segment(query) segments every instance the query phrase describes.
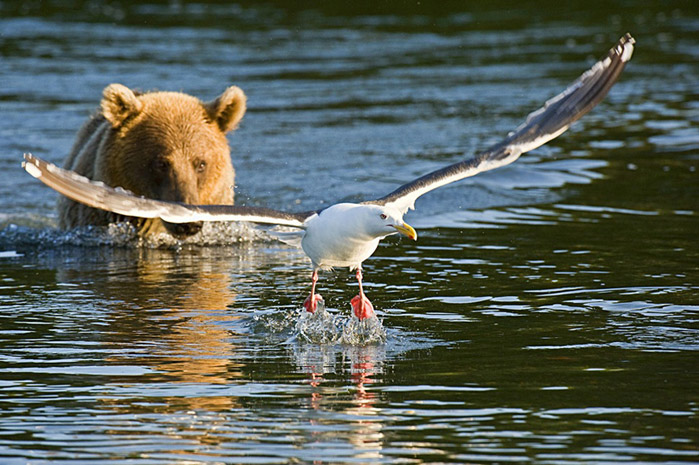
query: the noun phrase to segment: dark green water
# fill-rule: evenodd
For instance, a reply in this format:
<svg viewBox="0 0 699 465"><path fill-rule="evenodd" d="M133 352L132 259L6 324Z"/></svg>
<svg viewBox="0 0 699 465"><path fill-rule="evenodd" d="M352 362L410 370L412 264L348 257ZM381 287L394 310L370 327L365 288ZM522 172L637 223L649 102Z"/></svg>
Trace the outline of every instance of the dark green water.
<svg viewBox="0 0 699 465"><path fill-rule="evenodd" d="M490 4L365 2L356 5L303 3L291 9L281 4L75 3L71 9L60 3L0 2L0 464L435 463L674 463L699 461L697 413L699 409L699 177L699 10L690 2L641 2L529 3L503 1ZM387 239L365 266L366 289L384 323L386 343L360 346L300 343L294 326L309 286L309 265L301 252L252 227L215 228L188 243L158 249L136 246L123 230L62 232L54 230L56 195L23 172L18 164L24 150L60 163L81 123L98 103L102 88L113 81L143 89L181 90L209 100L233 83L247 92L249 110L239 130L231 137L239 203L302 210L341 200L358 200L383 195L402 183L488 145L518 125L526 115L573 80L628 30L638 39L633 60L605 102L558 139L507 167L425 195L406 219L419 230L419 242ZM341 270L321 275L319 288L333 314L346 315L356 288L352 274Z"/></svg>

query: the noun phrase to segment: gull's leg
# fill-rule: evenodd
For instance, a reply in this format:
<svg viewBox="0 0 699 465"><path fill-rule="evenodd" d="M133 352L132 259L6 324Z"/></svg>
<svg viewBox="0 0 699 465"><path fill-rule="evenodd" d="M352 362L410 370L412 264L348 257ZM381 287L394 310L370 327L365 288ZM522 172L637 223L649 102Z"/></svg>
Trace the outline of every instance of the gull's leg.
<svg viewBox="0 0 699 465"><path fill-rule="evenodd" d="M318 301L322 301L323 299L319 294L315 294L315 290L316 284L318 280L318 270L314 268L312 276L312 286L311 293L307 299L305 300L303 305L308 312L313 313L317 310Z"/></svg>
<svg viewBox="0 0 699 465"><path fill-rule="evenodd" d="M360 321L364 319L372 317L374 314L374 309L372 304L363 292L362 279L363 277L361 267L357 267L356 276L359 287L359 295L355 296L351 301L351 303L354 313Z"/></svg>

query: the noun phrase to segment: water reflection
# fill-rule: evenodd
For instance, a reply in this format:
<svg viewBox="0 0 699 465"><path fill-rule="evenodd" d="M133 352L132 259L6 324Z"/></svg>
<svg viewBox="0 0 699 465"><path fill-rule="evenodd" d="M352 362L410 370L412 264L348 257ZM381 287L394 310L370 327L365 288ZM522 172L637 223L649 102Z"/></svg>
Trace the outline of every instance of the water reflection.
<svg viewBox="0 0 699 465"><path fill-rule="evenodd" d="M94 270L75 267L59 270L57 280L65 282L83 282L105 306L105 318L110 325L103 333L103 343L110 355L104 362L114 366L137 366L147 369L149 383L202 383L224 385L242 376L243 364L236 355L238 346L234 323L241 318L232 308L236 297L231 271L232 261L223 260L219 251L204 248L194 253L180 253L176 251L143 249L116 251L95 278L85 282L86 273L94 277ZM227 396L179 396L175 398L165 396L159 400L158 412L204 409L210 411L225 411L235 404L235 399ZM121 400L113 408L129 410L131 405L119 407ZM120 386L118 381L111 388Z"/></svg>
<svg viewBox="0 0 699 465"><path fill-rule="evenodd" d="M307 265L299 253L265 253L259 244L251 247L201 248L184 251L156 249L74 249L42 257L44 265L56 269L55 281L76 288L91 301L100 303L102 327L96 337L104 356L94 415L113 425L101 431L104 441L131 442L133 451L149 454L150 445L137 439L144 428L153 442L154 436L172 444L168 452L171 458L190 455L193 448L212 447L224 455L229 454L231 434L252 438L259 428L272 428L275 418L251 417L251 409L266 392L295 397L309 410L304 417L308 428L299 428L292 434L308 433L301 443L312 450L331 446L341 455L364 464L383 458L386 418L379 406L385 399L375 385L383 383L387 348L396 353L414 346L395 344L400 337L391 339L392 343L357 346L337 344L311 344L298 341L280 344L279 349L305 378L300 382L308 388L280 383L267 386L249 382L249 377L264 361L255 360L256 367L248 367L247 360L259 358L260 349L249 345L249 339L274 341L294 330L299 313L283 308L268 307L266 324L254 324L260 319L236 302L241 290L273 287L278 284L280 261L293 268ZM114 420L123 417L131 418L127 425Z"/></svg>
<svg viewBox="0 0 699 465"><path fill-rule="evenodd" d="M150 322L167 322L167 332L162 332L157 341L151 341L154 350L143 359L130 360L148 366L161 373L164 378L171 382L183 382L192 383L201 382L224 384L232 377L239 377L241 365L235 361L235 336L230 329L231 323L241 317L230 309L236 298L228 264L218 265L199 254L177 257L171 254L161 257L140 257L136 269L138 285L147 289L167 285L167 295L164 300L159 296L148 299L147 306L157 310L154 315L144 308L135 311L136 317L144 318ZM128 334L114 332L120 346L128 339ZM178 277L174 284L171 279L173 272L177 275L184 274L186 278ZM190 399L193 408L197 406L197 400ZM120 363L118 359L111 360Z"/></svg>
<svg viewBox="0 0 699 465"><path fill-rule="evenodd" d="M348 455L360 463L370 463L383 457L385 418L379 405L383 401L381 393L372 389L372 384L382 383L386 351L386 346L382 344L365 346L343 346L300 344L295 344L291 350L296 363L297 370L308 375L307 382L312 389L307 404L316 414L308 420L312 428L308 446L320 445L345 440L353 448ZM339 423L335 417L338 411L342 413L345 420ZM343 384L342 379L348 380L352 385ZM313 463L324 463L321 459ZM339 382L332 377L339 378Z"/></svg>

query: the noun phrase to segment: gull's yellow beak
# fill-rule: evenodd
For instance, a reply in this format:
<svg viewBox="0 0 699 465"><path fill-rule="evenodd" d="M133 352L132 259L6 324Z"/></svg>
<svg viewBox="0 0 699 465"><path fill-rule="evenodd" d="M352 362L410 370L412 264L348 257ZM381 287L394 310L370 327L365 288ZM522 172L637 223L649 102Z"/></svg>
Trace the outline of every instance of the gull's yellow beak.
<svg viewBox="0 0 699 465"><path fill-rule="evenodd" d="M407 224L408 223L404 223L400 225L393 225L394 228L400 233L413 240L417 240L417 233L414 228Z"/></svg>

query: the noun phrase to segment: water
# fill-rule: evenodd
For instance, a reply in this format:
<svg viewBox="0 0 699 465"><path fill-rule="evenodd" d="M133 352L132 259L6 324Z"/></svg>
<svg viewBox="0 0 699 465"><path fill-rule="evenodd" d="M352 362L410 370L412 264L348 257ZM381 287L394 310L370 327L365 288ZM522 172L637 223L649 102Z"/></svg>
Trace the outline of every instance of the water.
<svg viewBox="0 0 699 465"><path fill-rule="evenodd" d="M382 3L304 5L291 9L281 3L224 5L169 3L76 4L74 9L23 2L0 3L0 431L1 464L386 463L529 463L698 462L699 324L698 177L699 16L688 2L634 2L622 6L592 1L579 6L502 1L491 6L444 3L429 5ZM301 210L383 195L405 181L488 145L519 124L524 116L575 78L628 30L638 39L634 59L606 101L559 139L503 169L484 174L423 197L407 219L419 232L419 242L387 239L365 266L366 290L379 314L370 337L351 326L349 301L357 292L352 272L322 273L319 288L327 307L326 324L309 323L299 309L309 290L310 268L301 251L276 239L278 232L241 225L209 227L205 235L187 242L139 243L127 227L55 231L55 194L25 174L18 165L24 150L60 164L81 122L96 106L103 86L117 81L135 88L181 90L209 100L233 83L245 89L250 107L239 130L231 136L238 203Z"/></svg>

